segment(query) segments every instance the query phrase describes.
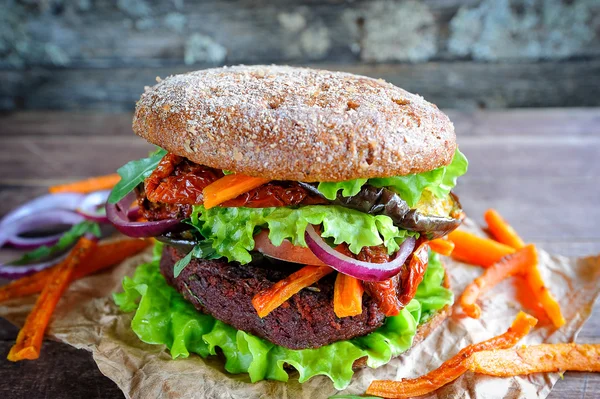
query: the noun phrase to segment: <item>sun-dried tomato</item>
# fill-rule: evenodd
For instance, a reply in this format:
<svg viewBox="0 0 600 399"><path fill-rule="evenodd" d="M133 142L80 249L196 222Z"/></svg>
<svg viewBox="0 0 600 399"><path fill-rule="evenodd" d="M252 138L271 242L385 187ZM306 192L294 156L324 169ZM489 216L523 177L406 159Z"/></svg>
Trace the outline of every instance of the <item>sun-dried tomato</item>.
<svg viewBox="0 0 600 399"><path fill-rule="evenodd" d="M428 257L429 247L426 240L420 238L417 244L417 248L411 255L408 261L404 266L400 274L400 281L401 283L399 300L404 308L415 296L418 286L422 281L428 265Z"/></svg>
<svg viewBox="0 0 600 399"><path fill-rule="evenodd" d="M388 254L387 248L383 245L378 245L380 246L363 247L359 253L356 257L358 260L367 262L372 263L386 263L390 261L390 257Z"/></svg>
<svg viewBox="0 0 600 399"><path fill-rule="evenodd" d="M365 289L378 305L381 311L387 316L392 316L396 315L414 298L418 286L423 279L428 263L428 246L425 240L420 240L416 249L402 268L399 274L387 280L377 282L367 281L363 283ZM376 247L364 247L358 255L357 259L373 263L384 263L389 261L390 259L384 246L378 246Z"/></svg>
<svg viewBox="0 0 600 399"><path fill-rule="evenodd" d="M182 205L186 204L190 205L203 203L203 189L211 183L223 176L223 171L194 163L186 159L170 153L162 158L157 167L149 177L145 180L145 191L147 199L154 203L161 203Z"/></svg>
<svg viewBox="0 0 600 399"><path fill-rule="evenodd" d="M303 205L325 204L327 201L310 193L296 182L280 181L273 181L258 187L231 200L225 202L220 206L227 207L245 207L256 208L275 207Z"/></svg>
<svg viewBox="0 0 600 399"><path fill-rule="evenodd" d="M146 204L146 209L150 209L155 215L181 213L174 207L162 207L170 209L159 209L153 204L193 205L203 203L203 191L205 187L223 176L223 171L194 163L182 157L169 153L162 158L157 167L144 183L145 196L152 204ZM296 182L280 181L273 181L252 190L222 204L225 207L248 207L255 208L323 204L329 202L311 193Z"/></svg>
<svg viewBox="0 0 600 399"><path fill-rule="evenodd" d="M403 307L398 298L399 274L386 280L380 281L364 281L363 284L366 292L372 297L379 308L386 316L395 316L401 311Z"/></svg>
<svg viewBox="0 0 600 399"><path fill-rule="evenodd" d="M399 276L397 275L383 281L364 281L363 286L365 290L372 297L379 308L386 316L394 316L398 314L403 307L398 298L398 294ZM363 248L357 255L352 254L349 250L342 252L361 261L372 263L386 263L390 261L390 257L387 253L387 249L382 245Z"/></svg>

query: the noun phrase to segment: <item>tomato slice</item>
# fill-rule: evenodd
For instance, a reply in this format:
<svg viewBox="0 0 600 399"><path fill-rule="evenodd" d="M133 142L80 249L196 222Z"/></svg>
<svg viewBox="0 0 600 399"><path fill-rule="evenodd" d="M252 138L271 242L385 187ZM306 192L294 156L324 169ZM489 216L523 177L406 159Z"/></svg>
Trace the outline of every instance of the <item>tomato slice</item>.
<svg viewBox="0 0 600 399"><path fill-rule="evenodd" d="M254 249L269 257L284 261L306 265L321 266L327 266L314 255L310 249L294 245L289 240L284 240L280 246L273 245L268 237L269 230L264 229L254 237L255 245Z"/></svg>

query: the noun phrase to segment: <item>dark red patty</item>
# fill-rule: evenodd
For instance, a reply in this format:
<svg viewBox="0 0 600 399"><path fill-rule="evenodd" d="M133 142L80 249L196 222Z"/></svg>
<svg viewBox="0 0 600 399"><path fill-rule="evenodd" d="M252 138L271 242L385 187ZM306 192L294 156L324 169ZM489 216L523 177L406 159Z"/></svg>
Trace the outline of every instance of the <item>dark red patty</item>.
<svg viewBox="0 0 600 399"><path fill-rule="evenodd" d="M368 295L363 295L363 311L361 315L341 319L335 316L332 303L335 274L328 275L309 289L304 289L263 319L259 318L251 303L253 296L260 291L269 287L297 270L298 266L293 264L262 259L247 265L241 265L220 260L193 259L177 278L173 278L173 264L185 255L171 247L165 247L160 263L161 271L170 285L174 287L201 312L208 314L236 328L266 339L274 344L293 349L317 348L338 341L365 335L375 330L383 324L385 317Z"/></svg>

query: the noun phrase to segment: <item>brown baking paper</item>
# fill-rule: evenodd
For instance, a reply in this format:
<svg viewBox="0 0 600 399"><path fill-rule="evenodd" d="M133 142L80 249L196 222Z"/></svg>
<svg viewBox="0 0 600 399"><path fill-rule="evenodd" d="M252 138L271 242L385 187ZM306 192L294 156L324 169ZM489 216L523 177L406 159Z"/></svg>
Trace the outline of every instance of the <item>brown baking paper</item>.
<svg viewBox="0 0 600 399"><path fill-rule="evenodd" d="M132 314L122 314L112 301L111 293L121 291L121 279L126 275L132 275L136 266L150 259L149 251L128 260L109 272L85 278L74 283L59 304L48 332L50 338L91 351L100 371L115 382L129 398L326 398L337 393L327 377L316 377L300 385L293 374L288 383L265 381L252 384L246 375L230 375L225 372L220 358L214 357L205 360L193 354L187 359L172 360L165 347L143 344L129 328ZM421 343L403 356L376 370L367 368L357 371L351 385L340 394L363 394L372 379L396 379L419 376L428 372L469 344L485 340L506 330L519 310L523 309L540 319L538 327L521 341L525 344L535 344L545 342L572 342L590 314L594 303L600 292L600 256L583 258L568 258L539 251L541 271L552 292L558 299L567 322L561 329L555 330L541 309L530 303L529 296L519 279L509 279L496 287L481 300L482 317L478 320L468 318L455 306L453 315ZM468 373L428 397L477 398L506 397L541 398L546 397L559 377L558 373L538 374L526 377L496 378ZM466 285L482 272L481 268L446 259L445 263L450 271L453 291L457 297ZM18 326L22 325L35 300L32 296L0 305L0 315ZM462 227L478 234L483 232L470 221Z"/></svg>

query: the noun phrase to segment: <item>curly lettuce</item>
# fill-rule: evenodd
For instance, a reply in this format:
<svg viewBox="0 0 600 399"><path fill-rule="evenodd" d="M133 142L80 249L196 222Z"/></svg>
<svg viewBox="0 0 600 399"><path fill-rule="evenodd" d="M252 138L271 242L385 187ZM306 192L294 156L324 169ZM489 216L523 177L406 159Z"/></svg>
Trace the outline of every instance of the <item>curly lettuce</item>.
<svg viewBox="0 0 600 399"><path fill-rule="evenodd" d="M397 193L401 198L407 202L410 207L414 207L419 201L423 192L427 190L433 193L436 198L445 198L456 185L457 179L467 172L468 162L465 156L457 149L455 153L452 161L449 165L427 172L403 176L397 176L382 178L361 179L339 182L325 182L319 183L318 189L327 199L334 200L341 189L344 197L356 195L364 184L368 183L376 187L386 187L391 189Z"/></svg>
<svg viewBox="0 0 600 399"><path fill-rule="evenodd" d="M356 254L365 246L384 245L390 254L396 252L406 237L417 233L398 229L389 217L382 215L371 215L339 206L323 205L313 205L295 209L286 207L270 208L225 208L217 207L206 210L203 206L194 206L189 223L197 229L203 237L212 241L212 247L215 252L231 261L236 261L245 264L251 261L250 251L255 247L253 237L257 230L264 227L269 229L269 238L274 245L279 246L284 239L288 239L295 245L306 247L305 231L308 224L322 225L321 237L332 239L334 244L348 243L350 251Z"/></svg>
<svg viewBox="0 0 600 399"><path fill-rule="evenodd" d="M341 341L315 349L294 350L275 345L263 339L236 329L208 315L200 313L173 288L169 286L159 271L159 259L157 255L150 263L140 265L132 278L125 277L123 281L123 292L114 295L115 302L123 312L135 312L130 326L140 340L149 344L164 345L168 348L173 359L189 357L192 352L204 358L216 354L219 347L225 358L225 369L232 374L247 373L252 382L266 379L286 382L290 377L283 365L288 364L298 371L298 378L301 383L317 375L324 375L331 379L335 388L341 390L348 386L353 374L352 366L355 360L366 356L368 367L379 367L410 348L419 324L428 319L431 315L453 301L452 293L443 287L444 270L436 254L431 254L428 269L414 299L396 316L387 318L384 325L371 334L350 340Z"/></svg>

